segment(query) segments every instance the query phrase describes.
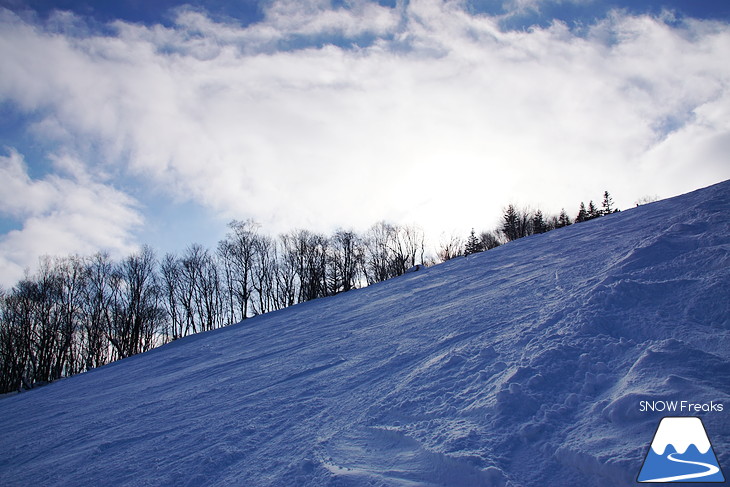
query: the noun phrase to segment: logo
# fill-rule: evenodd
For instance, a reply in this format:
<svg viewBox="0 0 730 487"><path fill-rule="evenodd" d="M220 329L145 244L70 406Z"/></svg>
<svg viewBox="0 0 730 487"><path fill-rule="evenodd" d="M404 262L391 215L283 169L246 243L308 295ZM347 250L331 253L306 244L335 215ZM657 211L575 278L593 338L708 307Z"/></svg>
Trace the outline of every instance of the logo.
<svg viewBox="0 0 730 487"><path fill-rule="evenodd" d="M648 482L663 483L678 482L695 482L712 483L725 481L702 421L699 417L665 417L661 421L654 436L640 472L637 479L639 483Z"/></svg>

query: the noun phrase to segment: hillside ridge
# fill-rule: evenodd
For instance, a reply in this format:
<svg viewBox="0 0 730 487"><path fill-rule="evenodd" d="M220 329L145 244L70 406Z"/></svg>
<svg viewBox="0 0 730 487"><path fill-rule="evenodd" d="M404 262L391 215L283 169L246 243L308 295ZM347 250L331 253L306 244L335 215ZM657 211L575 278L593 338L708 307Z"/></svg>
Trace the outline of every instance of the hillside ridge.
<svg viewBox="0 0 730 487"><path fill-rule="evenodd" d="M407 485L494 486L552 485L575 486L629 485L635 480L662 412L640 412L640 401L681 400L730 403L730 302L730 181L687 194L512 242L492 250L459 258L364 288L299 304L224 328L180 339L157 349L0 401L0 481L1 485L291 485L314 486ZM730 422L726 412L701 414L721 466L730 464Z"/></svg>

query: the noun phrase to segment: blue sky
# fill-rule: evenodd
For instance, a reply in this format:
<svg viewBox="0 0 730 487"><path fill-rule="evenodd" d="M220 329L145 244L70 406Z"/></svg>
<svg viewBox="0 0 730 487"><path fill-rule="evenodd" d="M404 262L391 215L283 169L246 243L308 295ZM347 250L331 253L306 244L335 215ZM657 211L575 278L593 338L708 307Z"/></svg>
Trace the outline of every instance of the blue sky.
<svg viewBox="0 0 730 487"><path fill-rule="evenodd" d="M607 188L621 208L631 207L642 196L669 197L729 178L730 72L730 6L727 2L546 0L382 2L309 0L178 2L121 2L0 0L0 52L4 65L0 85L0 285L10 286L43 255L108 251L119 257L147 242L162 252L181 250L194 241L214 247L230 219L254 218L270 235L301 227L327 232L342 226L362 231L380 219L422 226L434 246L447 235L496 226L501 208L509 202L574 213L580 201L598 200Z"/></svg>
<svg viewBox="0 0 730 487"><path fill-rule="evenodd" d="M555 19L570 22L590 23L616 9L623 9L635 14L658 14L665 10L674 10L679 16L706 19L730 20L730 4L715 0L622 0L618 1L574 0L551 1L539 0L506 1L502 0L473 0L461 3L467 12L494 15L510 15L510 21L503 24L506 28L525 28L535 25L547 25ZM49 1L43 0L3 0L0 5L11 10L32 10L44 16L55 10L67 10L103 23L118 20L143 23L149 25L157 23L170 25L175 17L170 12L183 4L207 13L212 17L222 20L234 20L244 26L263 20L265 7L272 3L253 0L228 1L224 0L194 1L182 2L173 0L102 2L86 0ZM336 7L346 7L357 2L338 1L319 4ZM379 5L395 8L400 3L394 0L377 1Z"/></svg>

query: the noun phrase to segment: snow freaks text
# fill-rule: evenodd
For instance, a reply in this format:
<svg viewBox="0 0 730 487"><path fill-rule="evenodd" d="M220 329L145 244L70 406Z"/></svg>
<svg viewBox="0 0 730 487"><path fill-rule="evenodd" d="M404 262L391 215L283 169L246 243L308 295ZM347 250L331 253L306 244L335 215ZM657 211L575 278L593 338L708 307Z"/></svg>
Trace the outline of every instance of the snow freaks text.
<svg viewBox="0 0 730 487"><path fill-rule="evenodd" d="M659 400L653 401L642 400L639 404L639 408L640 412L664 412L689 413L712 412L723 412L723 404L712 401L708 403L698 403L684 400L678 401Z"/></svg>

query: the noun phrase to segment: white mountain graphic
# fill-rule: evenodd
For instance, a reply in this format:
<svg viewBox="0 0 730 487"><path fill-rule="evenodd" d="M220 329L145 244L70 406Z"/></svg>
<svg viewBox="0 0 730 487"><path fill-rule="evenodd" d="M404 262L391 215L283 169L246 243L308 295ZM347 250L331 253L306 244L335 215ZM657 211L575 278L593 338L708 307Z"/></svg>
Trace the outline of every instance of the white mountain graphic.
<svg viewBox="0 0 730 487"><path fill-rule="evenodd" d="M696 446L700 453L705 454L711 448L711 444L699 417L668 417L663 418L652 442L651 447L654 452L659 455L663 455L666 448L669 444L673 445L679 455L685 453L689 446L693 444Z"/></svg>
<svg viewBox="0 0 730 487"><path fill-rule="evenodd" d="M662 483L688 481L699 482L724 482L724 477L720 469L701 419L697 417L666 417L661 421L641 470L637 479L639 483L648 482Z"/></svg>

